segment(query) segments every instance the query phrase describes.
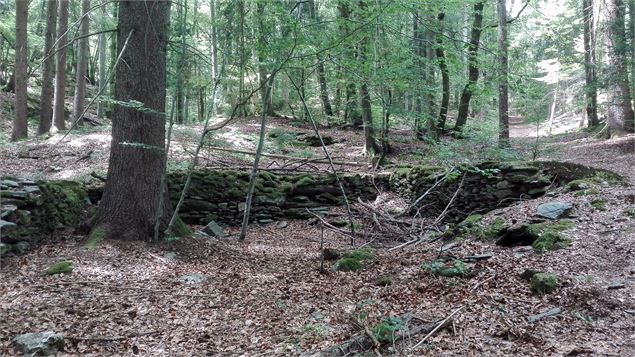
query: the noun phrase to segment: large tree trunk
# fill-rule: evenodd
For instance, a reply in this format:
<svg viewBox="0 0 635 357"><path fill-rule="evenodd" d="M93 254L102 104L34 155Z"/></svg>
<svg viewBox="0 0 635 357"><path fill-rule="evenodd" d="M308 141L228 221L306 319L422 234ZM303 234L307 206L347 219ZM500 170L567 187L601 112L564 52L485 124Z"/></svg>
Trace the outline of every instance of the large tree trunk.
<svg viewBox="0 0 635 357"><path fill-rule="evenodd" d="M583 0L582 4L583 8L584 26L584 40L585 76L586 111L589 127L599 125L599 121L597 111L597 89L595 69L596 65L595 46L595 39L593 27L593 0Z"/></svg>
<svg viewBox="0 0 635 357"><path fill-rule="evenodd" d="M16 1L16 8L15 50L15 114L12 131L11 140L15 141L28 136L27 127L27 88L28 84L27 63L27 33L28 11L28 1Z"/></svg>
<svg viewBox="0 0 635 357"><path fill-rule="evenodd" d="M509 135L509 125L508 80L508 53L507 30L507 13L505 0L497 0L498 30L498 63L499 71L498 75L499 83L499 100L498 104L499 108L498 112L499 120L499 136L498 145L503 148L510 146Z"/></svg>
<svg viewBox="0 0 635 357"><path fill-rule="evenodd" d="M633 108L635 111L635 1L629 1L629 6L630 26L629 24L630 32L630 36L631 42L630 40L631 50L631 81L630 83L632 91L631 94L631 98L633 101Z"/></svg>
<svg viewBox="0 0 635 357"><path fill-rule="evenodd" d="M79 40L78 47L77 61L76 74L76 84L73 102L73 106L72 119L76 126L81 126L83 123L83 119L81 116L84 110L85 100L87 67L89 55L89 41L88 37L83 37ZM89 20L90 0L82 0L81 6L82 10L82 17L80 25L80 36L87 36L89 33Z"/></svg>
<svg viewBox="0 0 635 357"><path fill-rule="evenodd" d="M439 134L443 134L447 117L450 97L450 86L449 73L443 46L442 34L437 36L437 41L436 53L442 78L442 96L440 108L439 119L437 127ZM444 24L445 15L443 12L438 14L438 18L442 33Z"/></svg>
<svg viewBox="0 0 635 357"><path fill-rule="evenodd" d="M159 196L162 192L161 179L165 165L165 131L166 57L170 8L170 1L120 1L119 5L118 28L118 52L124 51L123 55L124 64L117 66L116 71L115 100L123 102L136 101L143 103L144 110L123 105L115 105L112 117L112 139L108 174L103 196L98 207L95 231L100 231L110 238L126 240L142 240L152 238L156 213L160 210L165 227L170 218L171 208L169 199L165 199L159 208ZM125 50L124 45L130 35L130 39Z"/></svg>
<svg viewBox="0 0 635 357"><path fill-rule="evenodd" d="M56 36L57 4L57 0L49 0L47 3L47 18L45 38L44 60L42 72L42 81L41 96L39 118L38 134L44 134L49 132L51 128L52 116L53 109L52 104L54 90L53 79L55 72L55 68L54 43Z"/></svg>
<svg viewBox="0 0 635 357"><path fill-rule="evenodd" d="M470 101L476 87L479 75L478 54L478 50L480 43L480 38L482 30L483 11L484 1L479 1L474 6L474 19L471 32L470 43L468 47L468 82L462 91L459 106L459 110L454 130L461 131L467 120L469 109Z"/></svg>
<svg viewBox="0 0 635 357"><path fill-rule="evenodd" d="M618 136L627 133L631 133L635 131L635 118L631 102L629 83L626 62L627 43L625 33L624 24L625 7L622 0L607 0L605 5L607 24L607 40L609 60L610 66L606 69L609 71L607 91L608 93L608 111L607 115L609 132L611 136Z"/></svg>
<svg viewBox="0 0 635 357"><path fill-rule="evenodd" d="M53 124L57 130L65 130L65 100L66 78L66 51L65 47L67 43L67 32L69 9L69 0L58 0L59 4L59 24L57 32L58 41L56 57L55 87L54 96Z"/></svg>

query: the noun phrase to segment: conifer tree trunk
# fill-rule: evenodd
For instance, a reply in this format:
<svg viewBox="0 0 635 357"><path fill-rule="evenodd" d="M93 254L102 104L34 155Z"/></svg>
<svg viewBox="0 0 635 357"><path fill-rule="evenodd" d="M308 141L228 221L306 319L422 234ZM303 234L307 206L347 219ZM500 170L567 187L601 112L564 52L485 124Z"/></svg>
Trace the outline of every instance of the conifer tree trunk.
<svg viewBox="0 0 635 357"><path fill-rule="evenodd" d="M505 0L497 0L498 30L498 59L499 99L498 104L499 108L498 112L499 118L499 137L498 144L500 148L510 147L509 136L509 120L508 75L508 53L507 30L507 13Z"/></svg>
<svg viewBox="0 0 635 357"><path fill-rule="evenodd" d="M635 118L631 102L628 73L626 63L627 44L624 27L625 23L625 6L622 0L607 0L605 6L607 25L607 41L609 62L607 91L608 93L608 111L607 116L609 132L612 137L635 132Z"/></svg>
<svg viewBox="0 0 635 357"><path fill-rule="evenodd" d="M89 18L88 13L90 9L90 0L82 0L81 5L82 12L82 17L80 25L80 36L84 36L79 40L78 47L76 74L76 83L75 92L73 100L73 107L72 118L76 126L83 126L83 118L80 117L84 109L85 102L84 104L86 89L86 82L87 68L89 53L89 39L86 37L89 33Z"/></svg>
<svg viewBox="0 0 635 357"><path fill-rule="evenodd" d="M592 127L598 125L599 121L597 111L597 84L595 70L596 65L595 46L595 42L593 26L594 19L593 12L593 0L582 0L583 11L584 33L584 42L585 74L586 113L588 121L588 126Z"/></svg>
<svg viewBox="0 0 635 357"><path fill-rule="evenodd" d="M474 19L471 32L470 43L468 49L468 82L462 91L459 106L459 110L454 130L461 131L467 120L469 109L470 101L476 87L479 75L478 52L482 30L483 11L484 1L480 1L475 4L473 9L474 15Z"/></svg>
<svg viewBox="0 0 635 357"><path fill-rule="evenodd" d="M103 196L98 207L93 234L102 234L108 238L124 240L147 240L153 236L156 213L161 212L162 229L166 227L171 215L171 205L169 199L164 199L160 208L158 198L162 191L161 180L165 165L165 131L166 59L170 5L169 1L132 1L119 1L118 26L118 53L123 52L124 65L116 66L115 100L123 102L136 101L143 103L143 110L126 105L115 104L112 118L112 138L107 179ZM129 37L129 41L124 51L124 45Z"/></svg>
<svg viewBox="0 0 635 357"><path fill-rule="evenodd" d="M39 135L44 134L49 132L51 128L53 109L52 103L54 90L53 78L55 74L55 57L53 53L53 47L56 34L57 4L57 0L49 0L47 3L47 15L44 56L46 56L42 69L42 82L38 132Z"/></svg>
<svg viewBox="0 0 635 357"><path fill-rule="evenodd" d="M56 58L55 86L53 110L53 121L54 127L58 130L65 130L65 101L66 79L66 50L64 47L67 43L67 32L69 9L69 0L58 0L59 4L58 12L59 24L57 31L57 36L58 40Z"/></svg>
<svg viewBox="0 0 635 357"><path fill-rule="evenodd" d="M27 137L28 133L27 128L27 88L28 84L27 63L28 50L27 41L28 1L16 1L16 18L15 41L15 90L15 114L12 131L11 141L15 141Z"/></svg>

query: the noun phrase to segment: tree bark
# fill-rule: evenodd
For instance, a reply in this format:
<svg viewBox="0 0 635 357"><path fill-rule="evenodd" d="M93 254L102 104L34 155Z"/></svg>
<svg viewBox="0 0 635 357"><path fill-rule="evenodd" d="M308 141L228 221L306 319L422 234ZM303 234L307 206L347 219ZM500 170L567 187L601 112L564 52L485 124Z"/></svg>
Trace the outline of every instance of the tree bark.
<svg viewBox="0 0 635 357"><path fill-rule="evenodd" d="M169 1L120 1L118 21L118 53L122 52L126 39L131 36L122 58L123 64L116 67L115 100L119 102L139 101L144 108L134 108L129 105L116 104L112 116L112 140L107 179L103 195L96 215L94 232L101 232L108 238L127 240L148 240L154 235L154 225L157 212L161 212L162 232L170 219L171 207L169 199L164 199L159 208L159 196L163 190L161 177L165 167L165 131L166 59L170 6Z"/></svg>
<svg viewBox="0 0 635 357"><path fill-rule="evenodd" d="M595 70L596 65L595 44L595 39L593 27L594 20L593 11L593 0L582 0L583 12L584 31L583 40L584 44L585 72L585 83L586 105L586 111L589 127L596 126L599 124L597 109L597 84Z"/></svg>
<svg viewBox="0 0 635 357"><path fill-rule="evenodd" d="M42 73L42 82L38 131L38 135L44 134L49 132L51 128L53 109L52 104L54 89L53 79L55 74L55 58L53 54L54 44L56 36L57 4L57 0L49 0L47 3L47 15L44 56L46 56L43 64Z"/></svg>
<svg viewBox="0 0 635 357"><path fill-rule="evenodd" d="M28 10L28 1L16 1L16 15L15 46L15 114L12 131L11 141L15 141L28 137L27 122L27 90L28 84L27 61L28 51L27 36Z"/></svg>
<svg viewBox="0 0 635 357"><path fill-rule="evenodd" d="M500 148L510 147L509 134L509 125L508 70L508 53L507 30L507 13L505 0L497 0L498 30L498 66L499 71L498 75L499 83L499 99L498 104L499 108L498 112L499 120L499 137L498 144Z"/></svg>
<svg viewBox="0 0 635 357"><path fill-rule="evenodd" d="M629 1L629 6L630 26L629 24L630 32L630 36L631 42L630 40L631 52L631 78L630 85L632 90L631 93L631 98L633 101L633 110L635 110L635 1Z"/></svg>
<svg viewBox="0 0 635 357"><path fill-rule="evenodd" d="M80 117L84 109L85 102L84 104L86 89L86 82L87 66L89 54L89 41L88 37L83 37L79 40L78 47L77 61L76 74L76 84L73 102L73 108L72 117L75 126L83 126L83 118ZM80 25L80 36L87 36L89 33L89 22L90 0L82 0L81 7L82 18Z"/></svg>
<svg viewBox="0 0 635 357"><path fill-rule="evenodd" d="M450 86L449 73L444 52L442 36L437 35L437 44L436 53L442 78L442 97L440 107L439 119L437 127L439 134L443 134L447 118L450 96ZM438 18L441 29L441 33L443 33L445 14L442 12L438 14Z"/></svg>
<svg viewBox="0 0 635 357"><path fill-rule="evenodd" d="M607 116L609 133L612 137L635 132L635 118L631 102L629 82L626 63L626 56L628 45L626 39L624 26L625 6L622 0L607 0L605 6L607 25L607 40L609 63L608 72L609 72L607 88L608 96L608 111Z"/></svg>
<svg viewBox="0 0 635 357"><path fill-rule="evenodd" d="M356 86L354 81L348 73L346 73L346 65L355 60L355 49L351 46L347 46L342 55L343 61L348 62L341 66L343 80L345 84L344 120L350 123L355 128L363 127L363 122L361 114L359 110L356 92ZM339 30L342 37L348 35L351 30L350 22L351 20L352 12L350 8L350 2L347 0L340 0L337 6L340 19L340 23Z"/></svg>
<svg viewBox="0 0 635 357"><path fill-rule="evenodd" d="M375 137L372 113L370 93L368 88L370 80L370 73L364 73L360 86L359 93L362 120L364 131L365 142L364 151L370 158L379 152L379 147ZM369 34L365 33L359 44L358 57L359 62L363 68L367 68L366 62L368 58L368 48L370 44ZM359 2L359 6L361 10L365 10L366 6L365 1L361 0Z"/></svg>
<svg viewBox="0 0 635 357"><path fill-rule="evenodd" d="M467 120L469 109L470 101L476 87L479 75L478 52L482 28L483 12L484 2L479 0L474 6L474 19L471 32L470 41L468 48L468 82L462 91L459 106L459 110L454 130L461 131Z"/></svg>
<svg viewBox="0 0 635 357"><path fill-rule="evenodd" d="M319 87L320 97L325 115L329 116L333 116L333 110L330 103L326 78L324 63L322 57L318 55L317 58L317 76ZM316 21L318 20L318 17L315 6L315 0L309 0L309 8L310 16L311 20Z"/></svg>
<svg viewBox="0 0 635 357"><path fill-rule="evenodd" d="M185 107L186 103L185 94L185 82L186 52L186 33L187 11L187 0L183 0L183 4L179 4L179 18L181 29L180 27L181 46L179 56L179 67L177 71L176 98L176 123L181 124L185 123L187 119Z"/></svg>
<svg viewBox="0 0 635 357"><path fill-rule="evenodd" d="M59 18L59 25L57 31L58 42L57 46L56 61L55 84L53 111L53 124L57 130L65 130L65 112L66 68L66 51L65 47L67 43L67 35L69 8L69 0L58 0L59 4L58 14Z"/></svg>
<svg viewBox="0 0 635 357"><path fill-rule="evenodd" d="M105 33L99 34L99 46L98 50L99 62L99 79L98 83L100 89L105 88L107 84L106 82L107 80L106 68L107 54L106 37ZM98 101L97 116L100 119L104 117L105 111L105 103L101 101ZM102 0L102 5L101 12L105 19L107 15L106 0Z"/></svg>

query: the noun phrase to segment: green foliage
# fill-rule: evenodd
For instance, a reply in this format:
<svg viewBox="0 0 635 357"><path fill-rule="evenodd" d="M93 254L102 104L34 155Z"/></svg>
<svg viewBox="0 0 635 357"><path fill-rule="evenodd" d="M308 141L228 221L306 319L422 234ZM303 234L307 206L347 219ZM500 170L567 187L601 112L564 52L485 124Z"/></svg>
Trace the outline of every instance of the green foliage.
<svg viewBox="0 0 635 357"><path fill-rule="evenodd" d="M379 342L383 344L393 344L396 340L396 332L403 327L403 321L397 317L392 316L385 319L380 323L373 327L371 331L377 340Z"/></svg>
<svg viewBox="0 0 635 357"><path fill-rule="evenodd" d="M73 270L73 265L72 261L67 260L63 260L57 262L48 268L45 272L46 275L65 274L70 274Z"/></svg>
<svg viewBox="0 0 635 357"><path fill-rule="evenodd" d="M344 258L349 258L354 259L360 261L365 261L370 259L374 257L375 253L375 249L368 247L363 247L356 249L347 251L343 255Z"/></svg>
<svg viewBox="0 0 635 357"><path fill-rule="evenodd" d="M591 202L591 206L597 210L600 211L605 211L607 210L606 203L607 205L607 201L603 199L596 199L592 201Z"/></svg>
<svg viewBox="0 0 635 357"><path fill-rule="evenodd" d="M532 246L536 252L542 252L566 248L570 244L570 240L564 237L559 233L555 231L548 231L543 233L533 242Z"/></svg>
<svg viewBox="0 0 635 357"><path fill-rule="evenodd" d="M542 295L550 293L556 290L558 286L558 281L556 275L552 273L537 273L532 276L530 282L530 286L532 291L538 295Z"/></svg>
<svg viewBox="0 0 635 357"><path fill-rule="evenodd" d="M629 207L625 209L624 208L623 214L631 217L635 217L635 207Z"/></svg>
<svg viewBox="0 0 635 357"><path fill-rule="evenodd" d="M462 261L457 259L453 261L451 265L449 265L442 261L435 261L431 263L424 263L422 266L423 269L429 272L434 275L446 277L460 277L465 275L469 270L466 264Z"/></svg>

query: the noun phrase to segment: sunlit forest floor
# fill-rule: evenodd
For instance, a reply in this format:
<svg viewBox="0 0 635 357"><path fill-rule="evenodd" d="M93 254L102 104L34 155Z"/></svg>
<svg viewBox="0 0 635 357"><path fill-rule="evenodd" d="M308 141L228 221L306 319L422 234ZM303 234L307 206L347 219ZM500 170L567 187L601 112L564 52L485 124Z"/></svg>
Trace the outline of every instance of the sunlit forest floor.
<svg viewBox="0 0 635 357"><path fill-rule="evenodd" d="M534 129L521 122L512 126L513 152L501 152L492 145L491 133L473 126L466 140L445 138L442 143L419 143L405 128L391 132L393 153L387 158L392 164L419 163L446 165L469 161L544 158L581 163L612 170L627 177L631 185L600 187L599 197L606 201L605 211L594 208L591 197L558 190L557 199L572 202L575 208L574 228L566 233L573 243L565 249L539 254L525 247L510 248L495 246L494 242L466 239L449 248L452 256L460 258L491 252L493 257L470 264L477 274L462 278L437 277L422 269L422 264L436 260L446 242L439 241L387 251L401 242L381 241L366 242L378 248L375 259L360 273L319 272L321 228L304 220L290 220L287 228L253 225L245 243L237 242L237 227L229 227L229 239L194 238L160 244L105 242L92 251L84 248L84 237L65 231L58 232L48 243L23 255L2 259L0 286L0 354L12 354L11 337L21 333L51 329L66 336L65 355L94 355L194 356L205 355L313 355L360 332L351 322L352 312L363 312L367 326L373 326L388 316L408 313L422 321L439 321L461 307L450 324L413 349L423 336L412 336L382 350L382 354L448 356L635 356L635 218L625 214L635 198L633 161L635 136L614 140L597 140L582 131L537 139L521 133ZM13 144L3 143L0 149L0 175L89 180L91 172L105 176L110 141L108 124L75 131L62 141L62 134ZM268 137L266 152L278 156L265 158L263 166L272 169L293 168L297 171L324 171L327 166L310 160L324 158L320 147L297 145L297 139L312 134L309 125L294 125L290 119L273 118L269 132L278 132L277 137ZM214 134L202 152L200 166L219 168L249 167L252 156L214 149L254 151L258 126L255 119L241 120ZM363 162L361 132L353 130L322 129L322 134L333 138L334 144L328 146L341 171L369 171L368 166L350 164ZM183 169L202 125L176 126L169 168ZM556 273L560 283L557 291L541 297L531 293L528 283L519 276L528 268ZM500 216L511 222L530 220L537 206L554 198L544 197L490 212L482 220L487 223ZM42 270L61 259L71 259L76 265L72 275L41 276ZM325 230L325 247L347 249L349 240ZM560 314L529 323L529 317L560 307ZM378 287L377 280L386 275L393 284ZM381 195L373 205L385 204L386 196ZM4 118L0 123L6 136L8 127ZM614 284L624 284L622 289L607 289ZM196 281L183 280L183 276L196 276ZM290 131L303 134L287 136Z"/></svg>

